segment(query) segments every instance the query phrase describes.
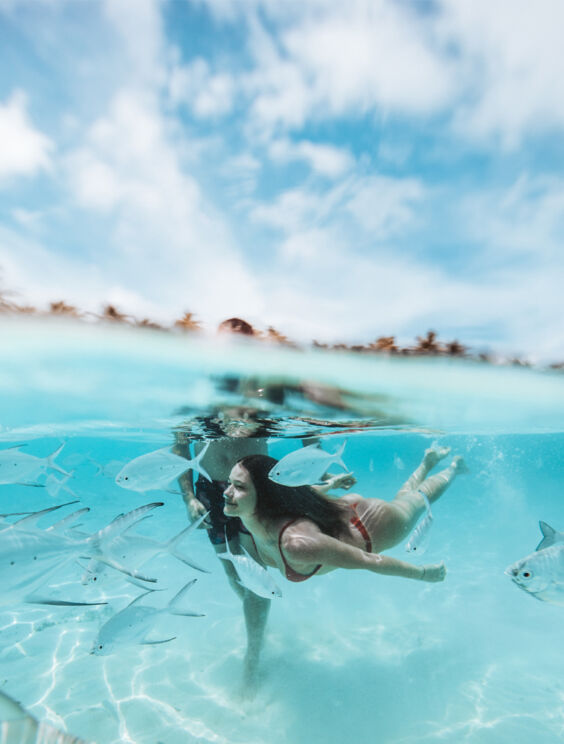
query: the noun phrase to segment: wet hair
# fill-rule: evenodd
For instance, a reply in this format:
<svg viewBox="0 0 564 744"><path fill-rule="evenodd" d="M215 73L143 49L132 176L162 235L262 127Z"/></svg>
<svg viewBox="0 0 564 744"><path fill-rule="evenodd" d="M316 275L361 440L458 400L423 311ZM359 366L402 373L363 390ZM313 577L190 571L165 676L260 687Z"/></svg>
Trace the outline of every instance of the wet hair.
<svg viewBox="0 0 564 744"><path fill-rule="evenodd" d="M253 336L255 335L255 331L252 325L246 321L239 318L234 317L225 320L220 323L218 327L218 331L224 331L246 335Z"/></svg>
<svg viewBox="0 0 564 744"><path fill-rule="evenodd" d="M247 470L251 478L257 494L256 512L259 519L274 519L282 517L305 517L315 522L322 532L333 537L337 537L343 532L344 524L343 507L339 502L333 501L319 494L308 486L290 487L276 483L269 479L268 474L272 468L278 461L274 458L264 455L257 454L247 456L241 459L237 463Z"/></svg>

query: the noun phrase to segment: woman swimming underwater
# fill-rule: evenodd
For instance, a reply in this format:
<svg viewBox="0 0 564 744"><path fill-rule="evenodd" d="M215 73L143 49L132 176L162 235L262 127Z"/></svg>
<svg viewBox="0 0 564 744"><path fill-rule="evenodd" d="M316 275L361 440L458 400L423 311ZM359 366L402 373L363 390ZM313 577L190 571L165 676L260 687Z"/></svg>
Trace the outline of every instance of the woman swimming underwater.
<svg viewBox="0 0 564 744"><path fill-rule="evenodd" d="M238 461L232 469L225 495L224 514L229 517L239 517L249 532L252 544L246 547L254 558L266 565L278 568L290 581L303 581L314 575L320 575L339 568L368 570L377 573L433 582L443 581L446 573L444 563L418 566L380 554L401 542L411 531L426 507L423 492L431 504L441 496L458 473L467 471L461 456L454 457L450 465L438 474L428 477L430 470L451 451L449 447L426 449L422 462L391 501L351 494L331 501L307 486L289 487L275 483L267 477L276 460L264 455L251 455Z"/></svg>

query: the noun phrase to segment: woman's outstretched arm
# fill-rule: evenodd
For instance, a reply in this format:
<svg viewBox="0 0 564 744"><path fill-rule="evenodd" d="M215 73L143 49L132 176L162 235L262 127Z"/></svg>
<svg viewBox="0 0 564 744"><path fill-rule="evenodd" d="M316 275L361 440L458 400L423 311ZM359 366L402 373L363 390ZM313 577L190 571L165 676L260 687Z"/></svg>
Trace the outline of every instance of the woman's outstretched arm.
<svg viewBox="0 0 564 744"><path fill-rule="evenodd" d="M320 564L337 568L367 570L384 575L397 576L430 582L439 582L444 580L446 573L446 569L443 563L421 566L417 566L385 555L368 553L358 548L326 535L322 532L311 534L299 534L295 532L286 535L283 544L284 553L291 563L314 564Z"/></svg>

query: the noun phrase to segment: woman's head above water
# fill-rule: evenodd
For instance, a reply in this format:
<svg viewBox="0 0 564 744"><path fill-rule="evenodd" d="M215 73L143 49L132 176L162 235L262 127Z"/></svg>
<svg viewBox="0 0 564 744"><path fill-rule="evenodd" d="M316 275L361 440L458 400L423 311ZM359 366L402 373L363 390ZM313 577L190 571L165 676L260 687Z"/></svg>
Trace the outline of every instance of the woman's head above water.
<svg viewBox="0 0 564 744"><path fill-rule="evenodd" d="M229 480L230 484L225 492L225 502L224 513L228 516L239 516L244 520L246 516L267 522L286 517L288 519L304 517L314 521L324 533L335 537L343 530L343 506L339 503L325 498L308 486L288 487L275 483L269 479L268 474L277 462L275 458L264 455L257 454L245 457L238 461L231 471Z"/></svg>

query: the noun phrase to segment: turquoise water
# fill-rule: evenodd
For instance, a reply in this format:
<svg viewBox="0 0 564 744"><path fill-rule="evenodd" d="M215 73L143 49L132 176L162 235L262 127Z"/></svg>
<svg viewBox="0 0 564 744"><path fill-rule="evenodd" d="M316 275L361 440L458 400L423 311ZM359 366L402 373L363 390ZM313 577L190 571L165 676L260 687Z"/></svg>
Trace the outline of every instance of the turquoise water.
<svg viewBox="0 0 564 744"><path fill-rule="evenodd" d="M38 719L99 744L186 744L192 742L294 744L345 741L522 744L564 741L564 693L562 643L564 608L530 598L504 575L505 567L533 551L540 539L539 518L564 531L564 377L557 373L447 360L393 359L237 345L121 328L11 320L0 325L0 449L23 443L25 453L43 457L65 444L55 461L74 476L55 493L61 475L49 469L36 480L46 488L0 483L0 512L32 511L77 499L80 503L60 510L61 516L88 505L79 529L92 534L122 513L153 501L165 502L135 531L164 541L188 524L180 494L161 491L142 494L122 489L113 482L118 468L134 457L172 443L175 428L188 429L193 418L215 406L245 402L260 407L271 428L270 452L277 458L299 445L295 438L316 433L330 452L346 439L345 461L359 480L355 490L364 495L392 498L432 442L449 445L469 466L437 504L428 552L412 562L447 564L446 582L431 584L342 570L295 585L277 575L284 597L272 603L256 698L242 702L239 692L245 637L241 608L202 530L189 536L185 549L212 573L201 574L165 554L143 567L159 579L149 603L161 607L191 578L199 579L185 601L206 617L159 617L154 637L177 637L164 645L125 647L104 658L88 653L101 625L142 591L108 568L96 585L80 583L85 568L73 560L51 573L40 591L52 598L108 604L85 607L43 606L22 602L22 594L4 592L0 613L0 689L19 701ZM221 382L235 377L289 385L307 380L341 388L345 409L324 406L294 392L281 404L239 398ZM401 544L389 554L411 561ZM57 520L47 516L41 527Z"/></svg>

